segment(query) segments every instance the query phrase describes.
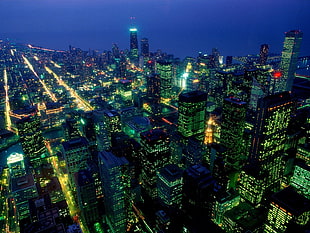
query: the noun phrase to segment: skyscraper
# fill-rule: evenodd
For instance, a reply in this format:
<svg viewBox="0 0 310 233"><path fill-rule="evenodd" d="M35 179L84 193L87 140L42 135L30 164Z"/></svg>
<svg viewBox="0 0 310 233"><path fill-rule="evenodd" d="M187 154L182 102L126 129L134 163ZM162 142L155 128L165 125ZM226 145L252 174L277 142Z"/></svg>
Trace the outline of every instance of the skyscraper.
<svg viewBox="0 0 310 233"><path fill-rule="evenodd" d="M297 65L297 61L301 44L303 33L299 30L292 30L290 31L285 33L285 38L284 43L281 60L280 67L281 73L282 71L282 76L278 82L277 85L275 92L290 91L291 91L294 80L294 75Z"/></svg>
<svg viewBox="0 0 310 233"><path fill-rule="evenodd" d="M298 161L295 166L293 175L290 182L293 187L297 190L297 192L301 194L305 197L309 199L310 199L310 178L309 180L310 174L310 165L302 161Z"/></svg>
<svg viewBox="0 0 310 233"><path fill-rule="evenodd" d="M225 162L225 170L229 175L229 180L228 189L232 188L235 189L238 176L246 160L246 149L244 137L244 130L245 130L247 103L235 98L227 98L224 100L223 107L220 142L228 149L223 153L223 158Z"/></svg>
<svg viewBox="0 0 310 233"><path fill-rule="evenodd" d="M260 50L259 64L264 65L266 64L269 50L269 48L268 44L262 44Z"/></svg>
<svg viewBox="0 0 310 233"><path fill-rule="evenodd" d="M122 233L126 232L126 227L128 218L129 198L128 200L129 195L130 179L129 174L128 161L123 157L117 157L110 152L104 151L99 152L98 159L99 157L99 163L100 175L103 182L104 197L104 201L107 219L108 225L112 228L112 232L118 233Z"/></svg>
<svg viewBox="0 0 310 233"><path fill-rule="evenodd" d="M309 221L310 204L310 200L295 192L295 191L292 187L288 187L272 195L266 222L264 232L271 233L275 232L279 233L286 232L307 232L306 229L308 229L307 224Z"/></svg>
<svg viewBox="0 0 310 233"><path fill-rule="evenodd" d="M147 196L154 200L157 196L156 181L156 172L170 162L170 157L169 138L167 133L161 129L155 129L153 130L145 131L140 134L141 139L140 142L142 147L141 152L141 156L142 172L141 176L142 186Z"/></svg>
<svg viewBox="0 0 310 233"><path fill-rule="evenodd" d="M150 53L149 52L149 43L147 38L142 38L141 41L141 55L144 57L149 57Z"/></svg>
<svg viewBox="0 0 310 233"><path fill-rule="evenodd" d="M107 132L109 132L111 134L121 132L122 128L121 122L120 115L116 110L107 110L105 111L104 112L104 118Z"/></svg>
<svg viewBox="0 0 310 233"><path fill-rule="evenodd" d="M11 154L10 154L8 158L7 159L7 164L9 168L10 176L12 178L18 177L26 175L26 171L24 162L24 158L23 155L15 152Z"/></svg>
<svg viewBox="0 0 310 233"><path fill-rule="evenodd" d="M240 195L246 199L254 197L251 202L254 203L261 202L257 198L262 194L272 191L278 191L280 187L280 183L283 177L284 163L282 158L284 151L285 143L287 139L286 133L290 117L294 109L295 104L289 92L283 92L277 94L265 97L259 100L258 105L258 110L254 127L254 133L250 150L249 161L248 167L241 173L240 188Z"/></svg>
<svg viewBox="0 0 310 233"><path fill-rule="evenodd" d="M227 56L226 59L226 67L231 67L233 58L232 56Z"/></svg>
<svg viewBox="0 0 310 233"><path fill-rule="evenodd" d="M147 100L150 105L151 110L154 115L157 115L161 113L160 108L160 77L158 74L154 74L147 77Z"/></svg>
<svg viewBox="0 0 310 233"><path fill-rule="evenodd" d="M71 117L69 119L68 117L62 125L64 132L65 140L68 140L81 137L81 133L79 129L79 123L76 118Z"/></svg>
<svg viewBox="0 0 310 233"><path fill-rule="evenodd" d="M221 130L221 136L220 138L221 142L227 149L224 156L224 160L233 168L239 170L242 166L242 165L246 158L245 151L243 135L244 134L246 113L247 107L247 103L235 98L227 98L224 100L223 107L222 119Z"/></svg>
<svg viewBox="0 0 310 233"><path fill-rule="evenodd" d="M25 158L27 158L30 163L35 166L40 164L41 163L41 159L45 157L46 149L43 136L42 133L40 119L36 114L34 114L19 120L16 125L17 125L18 132L22 146L22 148L25 154Z"/></svg>
<svg viewBox="0 0 310 233"><path fill-rule="evenodd" d="M160 83L161 81L160 90L160 96L162 100L171 98L172 85L173 75L173 67L171 62L161 61L157 61L156 64L156 73L158 73L160 77Z"/></svg>
<svg viewBox="0 0 310 233"><path fill-rule="evenodd" d="M75 173L75 181L77 185L77 190L78 204L81 211L81 215L84 222L88 225L89 225L96 222L99 218L97 203L96 194L95 184L92 176L90 171L86 170L80 170L79 172Z"/></svg>
<svg viewBox="0 0 310 233"><path fill-rule="evenodd" d="M85 137L81 137L79 138L71 139L71 140L63 142L62 144L64 157L65 157L67 167L69 175L69 180L70 184L73 189L75 188L75 180L74 175L75 173L80 171L81 170L87 169L87 161L90 157L89 151L88 148L88 142Z"/></svg>
<svg viewBox="0 0 310 233"><path fill-rule="evenodd" d="M197 138L203 140L204 136L206 120L206 111L207 93L200 91L192 91L194 92L182 93L179 97L179 107L178 126L178 130L184 137L188 137L193 136Z"/></svg>
<svg viewBox="0 0 310 233"><path fill-rule="evenodd" d="M158 197L160 198L161 202L165 204L167 206L171 206L179 208L181 208L182 195L183 179L182 175L183 173L182 169L179 168L178 165L174 164L169 164L159 170L157 174L157 181Z"/></svg>
<svg viewBox="0 0 310 233"><path fill-rule="evenodd" d="M211 215L212 205L214 201L215 194L219 188L215 180L212 176L210 171L205 167L201 165L197 164L191 166L184 171L183 178L184 182L183 191L183 200L184 211L187 217L193 221L194 218L197 224L200 220L205 221L206 217Z"/></svg>
<svg viewBox="0 0 310 233"><path fill-rule="evenodd" d="M132 26L129 30L130 34L130 57L133 62L137 62L138 60L139 53L138 48L138 43L137 30L138 32L137 28L133 27Z"/></svg>

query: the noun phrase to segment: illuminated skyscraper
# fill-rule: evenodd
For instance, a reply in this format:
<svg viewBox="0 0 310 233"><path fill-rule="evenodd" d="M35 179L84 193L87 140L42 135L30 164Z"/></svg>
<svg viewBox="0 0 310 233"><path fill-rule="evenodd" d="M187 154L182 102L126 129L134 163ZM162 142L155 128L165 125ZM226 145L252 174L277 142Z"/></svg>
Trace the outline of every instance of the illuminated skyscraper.
<svg viewBox="0 0 310 233"><path fill-rule="evenodd" d="M116 133L121 132L122 127L120 118L120 114L115 110L110 110L112 111L105 111L104 114L105 122L107 131L110 133Z"/></svg>
<svg viewBox="0 0 310 233"><path fill-rule="evenodd" d="M17 125L18 132L22 146L22 148L25 154L25 158L27 158L31 164L35 166L40 164L42 159L46 156L46 149L42 132L41 128L40 119L36 114L34 114L19 120L16 125Z"/></svg>
<svg viewBox="0 0 310 233"><path fill-rule="evenodd" d="M220 142L228 149L223 153L223 158L226 165L225 170L229 175L229 180L228 189L232 188L235 189L238 176L247 158L244 136L246 114L247 108L247 103L235 98L227 98L224 100L223 107Z"/></svg>
<svg viewBox="0 0 310 233"><path fill-rule="evenodd" d="M156 172L170 162L170 157L169 138L166 132L161 129L156 129L152 130L146 131L140 134L141 139L140 143L142 147L141 154L142 173L141 176L142 186L147 196L154 200L157 196L156 182L157 180Z"/></svg>
<svg viewBox="0 0 310 233"><path fill-rule="evenodd" d="M231 67L232 66L232 62L233 58L232 56L227 56L226 59L226 67Z"/></svg>
<svg viewBox="0 0 310 233"><path fill-rule="evenodd" d="M299 161L295 166L294 173L291 179L291 184L297 191L297 192L301 194L305 197L309 199L310 199L310 178L309 180L310 174L310 165L305 163L306 162Z"/></svg>
<svg viewBox="0 0 310 233"><path fill-rule="evenodd" d="M266 64L269 50L269 48L268 44L262 44L260 50L259 64L264 65Z"/></svg>
<svg viewBox="0 0 310 233"><path fill-rule="evenodd" d="M300 30L292 30L290 31L285 33L285 38L284 43L281 60L280 67L280 68L282 72L282 76L279 80L276 87L275 92L290 91L291 91L294 80L294 74L296 70L297 66L297 62L303 34Z"/></svg>
<svg viewBox="0 0 310 233"><path fill-rule="evenodd" d="M90 157L90 154L88 148L88 142L85 137L81 137L79 138L71 139L71 140L63 142L62 144L64 157L65 157L67 167L69 175L69 179L71 187L71 188L75 189L75 180L74 175L75 173L80 171L81 170L87 169L87 161Z"/></svg>
<svg viewBox="0 0 310 233"><path fill-rule="evenodd" d="M103 151L98 154L99 162L100 175L103 182L104 200L107 222L113 232L118 233L122 233L126 232L127 221L128 219L129 197L130 179L129 174L128 161L123 157L117 157L110 152Z"/></svg>
<svg viewBox="0 0 310 233"><path fill-rule="evenodd" d="M249 105L249 108L253 110L254 111L256 111L257 107L258 99L261 98L262 98L270 94L271 94L270 91L270 72L268 68L267 69L263 68L265 69L258 69L255 71L255 75L253 75L253 81L251 87L251 93Z"/></svg>
<svg viewBox="0 0 310 233"><path fill-rule="evenodd" d="M121 106L124 107L128 107L133 105L132 100L132 81L127 79L120 79L118 85L118 91L120 95L122 101Z"/></svg>
<svg viewBox="0 0 310 233"><path fill-rule="evenodd" d="M149 52L149 43L147 38L142 38L141 41L141 55L144 57L149 57L150 53Z"/></svg>
<svg viewBox="0 0 310 233"><path fill-rule="evenodd" d="M191 166L187 169L184 172L183 178L184 182L183 191L183 208L185 213L191 220L195 218L200 219L204 219L205 222L206 217L211 215L213 202L215 201L215 194L219 188L215 180L212 176L210 171L205 167L201 165L198 164Z"/></svg>
<svg viewBox="0 0 310 233"><path fill-rule="evenodd" d="M157 63L156 61L156 73L158 73L160 77L160 84L161 82L160 89L160 97L163 99L167 99L171 98L172 89L173 73L173 66L171 62L162 61L158 61Z"/></svg>
<svg viewBox="0 0 310 233"><path fill-rule="evenodd" d="M130 34L130 58L134 61L132 62L137 62L138 60L139 53L138 48L138 41L137 30L138 32L137 28L133 27L132 26L129 30Z"/></svg>
<svg viewBox="0 0 310 233"><path fill-rule="evenodd" d="M235 168L237 171L241 168L246 158L245 151L243 135L244 134L247 103L235 98L227 98L224 100L223 107L222 119L221 130L221 135L220 140L222 144L227 148L226 152L224 154L224 159L230 167Z"/></svg>
<svg viewBox="0 0 310 233"><path fill-rule="evenodd" d="M10 155L7 159L7 164L9 168L10 176L11 178L20 177L26 175L26 171L24 162L24 158L23 155L15 152L11 154Z"/></svg>
<svg viewBox="0 0 310 233"><path fill-rule="evenodd" d="M64 132L65 140L68 140L81 137L81 133L79 129L79 123L76 118L71 117L69 118L67 118L65 122L64 122L62 126L63 126Z"/></svg>
<svg viewBox="0 0 310 233"><path fill-rule="evenodd" d="M232 193L226 192L221 195L217 196L217 197L214 203L213 202L212 211L211 220L217 224L221 224L222 222L224 213L228 211L239 204L240 200L240 196L235 193Z"/></svg>
<svg viewBox="0 0 310 233"><path fill-rule="evenodd" d="M178 127L178 131L185 137L189 137L193 136L197 138L203 140L204 136L206 121L206 111L207 93L200 91L192 91L194 92L183 93L179 95L179 102L178 100L179 106Z"/></svg>
<svg viewBox="0 0 310 233"><path fill-rule="evenodd" d="M151 110L154 115L158 115L161 113L160 104L160 77L158 74L154 74L147 77L147 103L148 103Z"/></svg>
<svg viewBox="0 0 310 233"><path fill-rule="evenodd" d="M114 62L116 67L115 68L115 73L116 77L120 78L121 79L125 78L126 76L126 69L127 63L126 59L122 54L120 57L116 58L114 58Z"/></svg>
<svg viewBox="0 0 310 233"><path fill-rule="evenodd" d="M28 174L23 176L14 178L10 180L10 186L12 195L11 199L13 203L14 200L14 211L16 211L15 215L17 216L17 220L25 219L29 217L30 213L29 204L29 199L33 198L38 196L38 192L36 183L32 174ZM11 203L10 201L9 206Z"/></svg>
<svg viewBox="0 0 310 233"><path fill-rule="evenodd" d="M174 207L181 208L182 194L183 180L183 176L182 178L183 171L175 164L169 164L159 170L157 174L157 182L158 196L162 202L163 203L167 206L172 206Z"/></svg>
<svg viewBox="0 0 310 233"><path fill-rule="evenodd" d="M114 43L112 46L112 53L115 59L116 58L120 58L120 51L117 44Z"/></svg>
<svg viewBox="0 0 310 233"><path fill-rule="evenodd" d="M89 143L90 149L91 153L92 152L96 151L97 147L96 135L96 131L95 126L93 112L85 112L82 117L81 119L83 135L85 136Z"/></svg>
<svg viewBox="0 0 310 233"><path fill-rule="evenodd" d="M89 170L82 170L77 173L75 173L75 181L77 185L77 193L79 209L80 209L82 218L84 222L88 225L94 223L99 220L98 209L97 204L96 193L95 184L92 176Z"/></svg>
<svg viewBox="0 0 310 233"><path fill-rule="evenodd" d="M249 161L248 167L241 173L240 188L240 195L244 198L248 200L250 196L255 198L254 202L261 202L256 198L266 192L279 190L281 181L283 176L284 164L282 157L284 152L285 143L287 139L286 132L291 115L295 107L295 104L289 92L283 92L275 95L265 97L259 100L256 121L254 127L254 133L250 150Z"/></svg>
<svg viewBox="0 0 310 233"><path fill-rule="evenodd" d="M307 232L306 229L310 229L306 226L309 222L310 218L310 200L300 195L294 191L292 187L288 187L273 195L272 195L270 204L267 218L267 222L265 226L264 232L271 233L278 232L276 233L289 232Z"/></svg>

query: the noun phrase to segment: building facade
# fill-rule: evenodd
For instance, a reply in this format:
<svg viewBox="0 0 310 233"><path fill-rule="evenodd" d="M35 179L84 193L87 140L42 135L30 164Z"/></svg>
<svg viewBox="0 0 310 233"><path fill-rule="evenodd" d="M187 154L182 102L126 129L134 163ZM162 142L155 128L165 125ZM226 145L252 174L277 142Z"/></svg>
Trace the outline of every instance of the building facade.
<svg viewBox="0 0 310 233"><path fill-rule="evenodd" d="M200 91L187 92L189 93L180 94L178 102L179 104L178 128L179 133L183 136L186 137L194 136L198 139L203 140L204 136L206 121L206 111L207 93Z"/></svg>

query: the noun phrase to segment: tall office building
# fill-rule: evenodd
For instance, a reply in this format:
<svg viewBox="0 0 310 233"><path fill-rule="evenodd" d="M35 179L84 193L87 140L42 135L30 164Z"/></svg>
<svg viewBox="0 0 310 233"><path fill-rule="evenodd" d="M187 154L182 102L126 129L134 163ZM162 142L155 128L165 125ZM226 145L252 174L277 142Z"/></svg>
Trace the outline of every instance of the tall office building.
<svg viewBox="0 0 310 233"><path fill-rule="evenodd" d="M233 78L233 73L220 70L218 70L210 79L208 89L208 95L209 101L210 101L214 102L216 106L222 106L224 98L228 97L228 81L232 82L235 78Z"/></svg>
<svg viewBox="0 0 310 233"><path fill-rule="evenodd" d="M226 59L226 67L231 67L232 66L233 56L227 56Z"/></svg>
<svg viewBox="0 0 310 233"><path fill-rule="evenodd" d="M149 52L149 43L147 38L142 38L141 41L141 55L144 57L149 57L150 53Z"/></svg>
<svg viewBox="0 0 310 233"><path fill-rule="evenodd" d="M10 154L7 159L7 163L9 170L11 179L12 178L20 177L26 175L26 171L24 161L24 156L21 154L15 152L11 154Z"/></svg>
<svg viewBox="0 0 310 233"><path fill-rule="evenodd" d="M210 171L205 167L201 165L197 164L190 167L184 171L183 178L184 182L183 191L183 209L187 217L191 219L191 220L196 219L195 221L205 221L206 217L211 215L212 207L213 203L215 200L215 194L219 188L215 180L212 176Z"/></svg>
<svg viewBox="0 0 310 233"><path fill-rule="evenodd" d="M240 194L243 198L248 199L254 197L253 202L258 203L261 201L256 198L270 191L278 191L280 187L280 183L283 176L284 165L282 156L283 156L285 144L287 138L286 134L291 115L295 107L295 104L289 92L283 92L275 95L265 97L259 100L256 121L254 127L254 132L249 157L249 166L241 173L240 188Z"/></svg>
<svg viewBox="0 0 310 233"><path fill-rule="evenodd" d="M25 157L31 164L35 166L39 165L42 161L42 160L46 155L46 149L44 139L42 133L40 121L40 117L35 114L34 114L27 117L21 119L16 123L23 151L24 151Z"/></svg>
<svg viewBox="0 0 310 233"><path fill-rule="evenodd" d="M147 77L147 102L149 105L150 110L151 110L154 115L158 115L161 113L160 102L160 77L158 74L154 74Z"/></svg>
<svg viewBox="0 0 310 233"><path fill-rule="evenodd" d="M32 174L28 174L23 176L14 178L10 180L10 185L12 196L10 199L13 201L7 204L12 205L10 204L14 203L14 211L16 211L15 215L17 216L17 220L25 219L29 217L30 213L29 204L29 199L33 198L38 196L37 186L33 176Z"/></svg>
<svg viewBox="0 0 310 233"><path fill-rule="evenodd" d="M161 82L160 89L160 95L162 99L162 100L171 98L172 89L173 75L173 66L171 62L161 61L157 61L156 64L156 73L158 73L160 77L160 84Z"/></svg>
<svg viewBox="0 0 310 233"><path fill-rule="evenodd" d="M79 208L81 212L81 216L83 220L83 222L90 226L92 224L99 220L98 208L97 204L96 193L95 184L92 176L90 171L86 170L80 170L79 172L75 173L75 181L77 185L77 196Z"/></svg>
<svg viewBox="0 0 310 233"><path fill-rule="evenodd" d="M260 49L259 60L259 64L264 65L266 65L267 59L268 58L269 46L268 44L262 44Z"/></svg>
<svg viewBox="0 0 310 233"><path fill-rule="evenodd" d="M108 110L104 112L104 119L106 127L106 130L110 133L116 133L121 132L122 128L121 122L120 115L116 110L112 110L108 111Z"/></svg>
<svg viewBox="0 0 310 233"><path fill-rule="evenodd" d="M94 120L93 112L85 112L82 117L81 119L83 135L85 136L89 143L90 148L91 152L92 152L96 151L97 147L96 136L96 132Z"/></svg>
<svg viewBox="0 0 310 233"><path fill-rule="evenodd" d="M112 48L112 54L114 58L120 58L120 52L119 48L117 44L113 43Z"/></svg>
<svg viewBox="0 0 310 233"><path fill-rule="evenodd" d="M227 79L228 77L227 84L227 90L226 95L236 97L248 103L250 102L253 78L257 76L257 69L247 69L247 70L239 72L233 72L230 80L228 75Z"/></svg>
<svg viewBox="0 0 310 233"><path fill-rule="evenodd" d="M130 57L133 62L137 62L138 60L139 55L138 46L138 39L137 32L138 32L137 28L133 27L132 26L129 30L130 34Z"/></svg>
<svg viewBox="0 0 310 233"><path fill-rule="evenodd" d="M183 170L178 167L178 165L174 164L169 164L159 170L157 174L157 182L158 196L162 203L167 206L170 207L170 206L174 207L181 208L182 195L183 181Z"/></svg>
<svg viewBox="0 0 310 233"><path fill-rule="evenodd" d="M200 91L192 91L194 92L183 93L179 95L179 101L178 99L179 106L178 127L178 131L185 137L189 137L193 136L200 140L203 140L204 136L206 121L206 111L207 93Z"/></svg>
<svg viewBox="0 0 310 233"><path fill-rule="evenodd" d="M255 71L255 75L253 77L253 81L251 87L251 93L249 105L249 108L253 110L254 111L256 111L257 107L258 99L266 96L269 95L272 88L270 86L270 71L269 67L265 69L258 69Z"/></svg>
<svg viewBox="0 0 310 233"><path fill-rule="evenodd" d="M198 139L194 136L192 136L187 138L183 138L182 143L182 154L181 152L182 157L182 161L186 167L197 164L201 164L204 162L207 153L205 145L204 140Z"/></svg>
<svg viewBox="0 0 310 233"><path fill-rule="evenodd" d="M81 170L87 169L87 161L90 157L90 154L88 148L89 144L85 137L81 137L79 138L71 139L71 140L63 142L62 145L63 153L66 161L66 165L68 170L69 176L69 180L71 187L71 188L75 189L75 180L74 175L75 173L80 171Z"/></svg>
<svg viewBox="0 0 310 233"><path fill-rule="evenodd" d="M142 170L141 177L142 187L147 196L151 198L151 199L155 199L157 197L156 180L157 182L156 176L156 172L170 162L170 157L169 138L167 133L161 129L155 129L147 131L140 133L141 140L140 138L141 150L141 158Z"/></svg>
<svg viewBox="0 0 310 233"><path fill-rule="evenodd" d="M228 233L233 232L264 232L263 229L263 224L265 220L265 213L262 209L253 207L247 202L240 202L240 204L225 212L222 217L220 226L224 231ZM225 207L228 208L227 204Z"/></svg>
<svg viewBox="0 0 310 233"><path fill-rule="evenodd" d="M129 194L130 182L128 161L123 157L117 157L110 152L103 151L98 154L99 162L99 169L101 178L103 182L104 200L105 207L106 213L106 219L108 224L112 230L112 232L118 233L122 233L126 232L127 222L128 218L129 204Z"/></svg>
<svg viewBox="0 0 310 233"><path fill-rule="evenodd" d="M68 140L81 137L81 133L79 127L80 129L79 123L76 118L71 117L66 119L62 126L64 131L65 140Z"/></svg>
<svg viewBox="0 0 310 233"><path fill-rule="evenodd" d="M132 99L132 81L127 79L120 79L118 83L118 92L121 98L121 107L129 107L133 105Z"/></svg>
<svg viewBox="0 0 310 233"><path fill-rule="evenodd" d="M224 155L224 159L227 164L233 169L240 170L244 163L246 158L244 142L244 138L243 138L245 127L245 122L247 106L247 103L235 98L227 98L224 100L223 107L220 142L224 145L227 149Z"/></svg>
<svg viewBox="0 0 310 233"><path fill-rule="evenodd" d="M280 69L282 73L282 77L278 77L280 78L276 84L275 92L290 91L292 90L292 86L294 81L294 74L296 70L297 66L297 62L303 34L300 30L292 30L290 31L285 33L285 38L284 43L281 60L280 67Z"/></svg>
<svg viewBox="0 0 310 233"><path fill-rule="evenodd" d="M309 180L310 174L310 165L306 163L303 161L298 161L295 166L293 175L291 179L290 183L297 191L297 192L301 194L305 197L309 199L310 199L310 178Z"/></svg>
<svg viewBox="0 0 310 233"><path fill-rule="evenodd" d="M215 201L213 204L212 209L211 220L218 225L222 224L223 219L225 212L226 212L237 206L240 202L240 197L237 193L233 192L234 193L226 192L221 195L217 196Z"/></svg>
<svg viewBox="0 0 310 233"><path fill-rule="evenodd" d="M121 56L117 58L114 58L115 69L115 73L116 77L121 79L126 78L127 70L126 71L127 67L127 63L126 58L122 53Z"/></svg>
<svg viewBox="0 0 310 233"><path fill-rule="evenodd" d="M267 217L267 221L265 225L264 232L268 233L272 233L276 232L278 233L287 232L307 232L306 229L310 229L306 226L310 221L310 203L309 199L308 199L297 193L296 193L292 187L288 187L272 195L268 213Z"/></svg>

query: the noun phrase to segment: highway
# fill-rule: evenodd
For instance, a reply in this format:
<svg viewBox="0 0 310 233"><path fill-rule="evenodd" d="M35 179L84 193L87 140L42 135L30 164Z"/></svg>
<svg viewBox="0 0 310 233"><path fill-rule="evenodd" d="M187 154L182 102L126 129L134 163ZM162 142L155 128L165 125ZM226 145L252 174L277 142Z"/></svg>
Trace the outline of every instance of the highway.
<svg viewBox="0 0 310 233"><path fill-rule="evenodd" d="M80 108L86 111L90 111L94 109L89 103L89 102L85 100L77 94L77 92L72 88L65 83L61 78L61 77L56 74L53 70L46 66L45 67L45 68L48 73L53 75L54 77L58 82L58 84L64 87L76 101L78 105L78 108ZM55 64L57 64L54 62L50 62L56 66Z"/></svg>
<svg viewBox="0 0 310 233"><path fill-rule="evenodd" d="M72 218L79 215L80 210L78 208L71 190L69 187L69 181L68 174L64 174L60 167L59 168L58 158L55 156L51 156L50 159L51 164L53 165L54 171L54 172L57 176L61 185L62 190L65 197L65 199L68 205L70 214ZM79 224L83 232L84 233L89 233L88 229L87 229L81 221L81 219L79 219ZM51 154L52 151L50 150L50 146L47 146L48 149ZM48 143L47 143L48 145L50 144Z"/></svg>
<svg viewBox="0 0 310 233"><path fill-rule="evenodd" d="M4 71L4 82L5 98L5 118L6 128L7 130L11 130L12 122L11 124L10 111L10 107L8 91L9 87L8 85L8 81L7 72L5 68Z"/></svg>
<svg viewBox="0 0 310 233"><path fill-rule="evenodd" d="M57 102L58 101L54 94L50 91L44 82L38 75L35 71L32 65L27 58L23 55L22 54L22 58L24 59L25 65L26 63L28 67L38 79L39 81L42 85L47 94L49 95L53 102Z"/></svg>

